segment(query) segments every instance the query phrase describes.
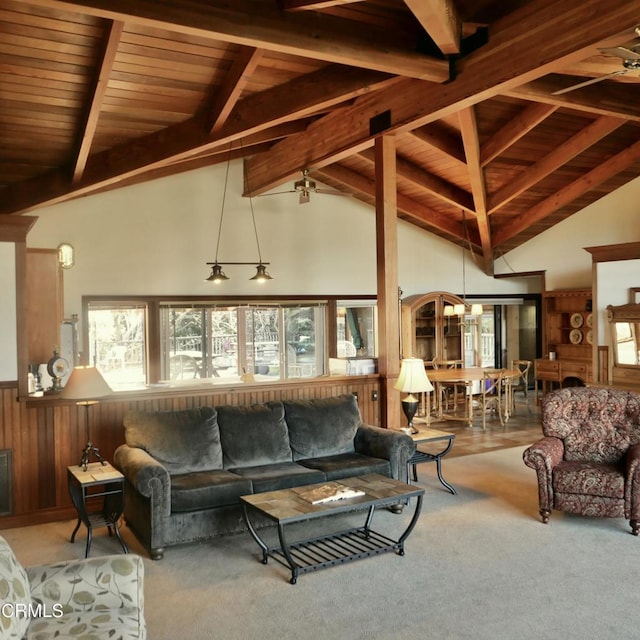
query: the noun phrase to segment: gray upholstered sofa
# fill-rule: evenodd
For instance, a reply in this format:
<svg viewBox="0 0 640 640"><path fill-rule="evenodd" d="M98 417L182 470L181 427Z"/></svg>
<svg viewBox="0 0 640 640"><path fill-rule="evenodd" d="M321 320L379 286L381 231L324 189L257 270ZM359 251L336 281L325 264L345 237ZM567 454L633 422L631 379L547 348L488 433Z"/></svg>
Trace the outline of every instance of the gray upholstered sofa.
<svg viewBox="0 0 640 640"><path fill-rule="evenodd" d="M72 560L24 568L18 561L6 540L0 536L0 638L11 638L27 640L47 640L56 638L144 640L147 636L144 614L144 565L141 557L134 554L105 556L79 560Z"/></svg>
<svg viewBox="0 0 640 640"><path fill-rule="evenodd" d="M166 547L245 530L239 497L243 495L317 483L371 473L377 473L407 481L407 461L416 449L412 439L404 434L363 424L356 399L352 394L330 398L271 402L257 405L205 407L166 412L129 412L124 419L126 444L119 446L114 455L114 463L126 477L125 521L154 559L162 558Z"/></svg>

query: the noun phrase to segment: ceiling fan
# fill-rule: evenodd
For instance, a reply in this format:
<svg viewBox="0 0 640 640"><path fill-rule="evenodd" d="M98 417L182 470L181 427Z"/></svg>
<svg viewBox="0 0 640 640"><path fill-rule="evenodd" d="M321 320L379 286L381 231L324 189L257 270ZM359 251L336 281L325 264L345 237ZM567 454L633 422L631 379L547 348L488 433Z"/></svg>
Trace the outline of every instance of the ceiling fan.
<svg viewBox="0 0 640 640"><path fill-rule="evenodd" d="M302 178L294 182L294 188L286 191L275 192L271 193L261 194L263 196L275 195L285 193L299 193L299 204L304 204L309 202L311 193L330 195L348 196L350 194L336 190L318 188L315 181L309 178L309 171L306 169L302 171Z"/></svg>
<svg viewBox="0 0 640 640"><path fill-rule="evenodd" d="M634 70L640 70L640 50L637 48L628 48L620 46L619 47L603 48L598 50L605 54L618 57L624 61L622 63L623 69L595 78L590 79L553 92L551 95L559 95L614 77L622 75Z"/></svg>

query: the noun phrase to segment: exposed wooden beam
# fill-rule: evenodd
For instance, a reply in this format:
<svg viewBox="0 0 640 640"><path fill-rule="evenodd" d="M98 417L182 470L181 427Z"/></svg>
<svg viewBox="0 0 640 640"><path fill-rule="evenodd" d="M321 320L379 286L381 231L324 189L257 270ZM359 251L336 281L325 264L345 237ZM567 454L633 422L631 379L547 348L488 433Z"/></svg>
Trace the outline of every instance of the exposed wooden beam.
<svg viewBox="0 0 640 640"><path fill-rule="evenodd" d="M462 224L451 217L436 211L398 192L397 197L398 211L421 226L427 227L458 241L464 241L464 232ZM359 193L375 200L375 181L367 178L356 172L338 164L333 164L316 170L313 174L342 184L353 193ZM478 246L479 242L477 234L470 230L471 241L473 245Z"/></svg>
<svg viewBox="0 0 640 640"><path fill-rule="evenodd" d="M453 0L403 0L416 17L418 21L443 54L456 54L460 52L460 42L462 30L462 21Z"/></svg>
<svg viewBox="0 0 640 640"><path fill-rule="evenodd" d="M633 144L560 190L528 211L526 215L516 218L511 222L502 226L494 235L495 244L499 245L508 241L561 208L568 205L577 198L628 168L640 158L640 141Z"/></svg>
<svg viewBox="0 0 640 640"><path fill-rule="evenodd" d="M553 92L566 86L568 82L562 82L556 77L539 79L505 91L505 95L521 99L531 100L561 107L566 107L594 114L606 116L616 116L640 122L640 86L627 83L621 83L605 81L566 93L553 96Z"/></svg>
<svg viewBox="0 0 640 640"><path fill-rule="evenodd" d="M624 124L624 120L608 117L601 117L585 127L566 142L558 146L531 167L527 167L519 176L511 180L500 189L490 196L489 203L489 213L493 213L529 188L543 179L557 169L604 137Z"/></svg>
<svg viewBox="0 0 640 640"><path fill-rule="evenodd" d="M105 187L164 166L169 162L182 160L212 149L223 147L234 141L287 122L306 117L320 109L326 109L356 96L397 83L398 79L376 72L334 65L240 100L231 116L214 137L208 134L208 123L196 118L172 126L129 143L92 156L81 182L71 185L65 170L57 169L5 188L0 203L0 213L15 213L101 190Z"/></svg>
<svg viewBox="0 0 640 640"><path fill-rule="evenodd" d="M483 263L483 271L489 275L493 275L493 255L490 226L488 218L486 190L483 170L480 163L480 144L474 108L470 107L460 111L459 116L462 138L466 155L469 178L475 206L476 221L482 249Z"/></svg>
<svg viewBox="0 0 640 640"><path fill-rule="evenodd" d="M460 165L466 166L466 160L462 143L460 137L451 132L443 126L438 123L434 123L424 127L415 129L410 132L410 135L440 152Z"/></svg>
<svg viewBox="0 0 640 640"><path fill-rule="evenodd" d="M413 163L401 157L396 157L396 163L397 173L400 178L410 181L424 189L439 199L458 208L467 210L475 216L475 211L472 198L470 194L462 189L432 174L417 166ZM373 164L375 161L375 155L371 149L361 151L359 155Z"/></svg>
<svg viewBox="0 0 640 640"><path fill-rule="evenodd" d="M124 25L122 21L113 21L107 28L107 38L95 85L82 129L78 141L79 146L72 174L72 179L74 183L78 182L82 176L93 141L107 85L113 66Z"/></svg>
<svg viewBox="0 0 640 640"><path fill-rule="evenodd" d="M239 3L222 0L209 0L205 3L176 0L136 0L135 5L128 0L33 0L32 5L62 10L73 11L113 20L119 20L148 27L167 29L180 33L321 60L441 83L449 79L448 63L416 52L414 43L409 37L403 42L397 37L391 38L381 30L375 37L354 28L352 21L329 15L281 13L273 3L249 0Z"/></svg>
<svg viewBox="0 0 640 640"><path fill-rule="evenodd" d="M222 86L215 96L211 111L212 115L210 133L214 134L223 126L238 101L252 74L255 70L264 52L252 47L243 47L234 60L230 69L225 78Z"/></svg>
<svg viewBox="0 0 640 640"><path fill-rule="evenodd" d="M485 143L481 150L481 166L485 166L520 139L557 110L558 106L534 103L527 107L504 126Z"/></svg>
<svg viewBox="0 0 640 640"><path fill-rule="evenodd" d="M278 0L278 4L282 10L289 11L295 11L316 10L348 4L353 4L364 0Z"/></svg>
<svg viewBox="0 0 640 640"><path fill-rule="evenodd" d="M269 189L303 166L317 168L336 161L354 151L370 146L366 143L374 137L370 130L370 120L383 112L388 112L390 122L385 131L403 133L439 119L544 75L571 61L584 57L599 41L617 34L627 36L631 28L624 30L621 25L635 25L640 7L640 0L602 5L599 0L585 0L577 6L543 0L533 0L522 9L495 23L489 43L460 61L460 68L456 80L440 87L405 78L392 89L379 92L374 99L360 98L351 107L329 115L310 126L305 135L305 144L289 139L275 145L272 151L249 161L247 168L251 174L251 183L256 193ZM588 20L595 12L599 17L598 21Z"/></svg>

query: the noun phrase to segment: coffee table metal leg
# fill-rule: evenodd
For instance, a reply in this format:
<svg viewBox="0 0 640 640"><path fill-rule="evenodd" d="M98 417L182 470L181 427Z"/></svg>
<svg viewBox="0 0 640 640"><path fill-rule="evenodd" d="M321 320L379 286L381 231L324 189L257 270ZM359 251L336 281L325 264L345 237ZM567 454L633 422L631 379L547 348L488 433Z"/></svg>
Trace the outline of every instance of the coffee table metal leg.
<svg viewBox="0 0 640 640"><path fill-rule="evenodd" d="M417 496L415 511L412 518L407 527L400 537L397 542L399 555L404 556L404 543L417 523L421 510L422 503L423 499L423 494Z"/></svg>
<svg viewBox="0 0 640 640"><path fill-rule="evenodd" d="M262 550L262 563L267 565L269 554L269 549L262 539L258 534L251 521L248 514L246 502L243 505L243 510L244 518L250 533L256 542Z"/></svg>
<svg viewBox="0 0 640 640"><path fill-rule="evenodd" d="M295 585L297 581L299 567L298 566L291 555L284 531L284 525L281 523L278 524L278 533L280 544L280 549L288 564L291 572L290 584Z"/></svg>

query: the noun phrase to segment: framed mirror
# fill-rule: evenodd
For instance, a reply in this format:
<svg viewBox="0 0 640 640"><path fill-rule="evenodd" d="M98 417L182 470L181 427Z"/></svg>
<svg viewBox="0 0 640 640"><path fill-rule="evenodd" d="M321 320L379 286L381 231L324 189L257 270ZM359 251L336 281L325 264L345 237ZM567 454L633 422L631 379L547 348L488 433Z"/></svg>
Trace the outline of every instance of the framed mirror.
<svg viewBox="0 0 640 640"><path fill-rule="evenodd" d="M640 385L640 303L630 303L625 305L615 306L609 305L606 310L611 329L611 342L613 354L612 381L614 385L626 387Z"/></svg>

